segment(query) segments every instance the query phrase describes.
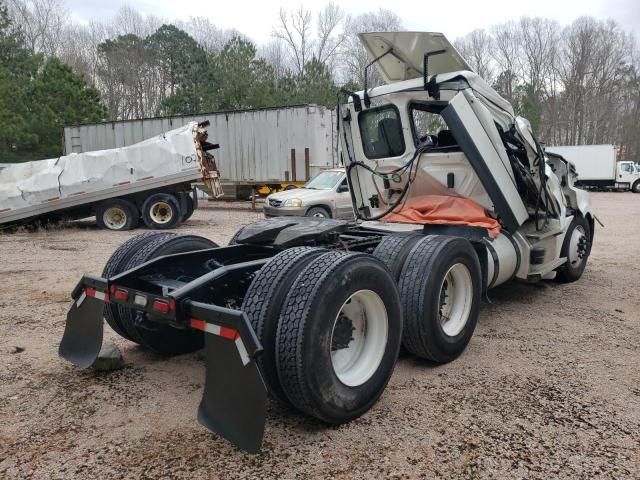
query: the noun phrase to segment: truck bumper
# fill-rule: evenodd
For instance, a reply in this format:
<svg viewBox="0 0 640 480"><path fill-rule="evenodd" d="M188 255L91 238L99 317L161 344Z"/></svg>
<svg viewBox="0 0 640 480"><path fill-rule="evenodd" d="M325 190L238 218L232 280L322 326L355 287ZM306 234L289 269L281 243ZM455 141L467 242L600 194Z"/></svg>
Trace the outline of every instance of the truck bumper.
<svg viewBox="0 0 640 480"><path fill-rule="evenodd" d="M198 410L198 420L202 425L225 438L250 453L257 453L262 445L266 415L267 390L254 357L261 352L262 348L245 314L241 311L183 299L178 309L166 320L175 323L183 323L185 327L203 331L205 336L205 363L206 371L204 391ZM104 304L112 302L132 307L112 297L115 289L107 279L85 274L72 293L73 303L68 313L64 334L59 347L59 355L81 368L89 368L95 361L102 345ZM146 293L130 290L127 297L133 299ZM166 297L167 302L176 302L170 297Z"/></svg>

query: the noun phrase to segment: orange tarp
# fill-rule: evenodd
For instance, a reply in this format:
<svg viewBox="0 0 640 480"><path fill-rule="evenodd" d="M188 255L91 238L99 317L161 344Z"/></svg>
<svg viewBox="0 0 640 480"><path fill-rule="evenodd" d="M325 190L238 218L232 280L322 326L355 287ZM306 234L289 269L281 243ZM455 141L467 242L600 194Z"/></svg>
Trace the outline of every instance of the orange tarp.
<svg viewBox="0 0 640 480"><path fill-rule="evenodd" d="M391 222L419 224L461 225L482 227L487 229L492 237L497 237L501 229L499 222L495 219L490 217L482 206L471 200L466 198L441 195L422 195L408 199L401 210L387 215L384 220Z"/></svg>

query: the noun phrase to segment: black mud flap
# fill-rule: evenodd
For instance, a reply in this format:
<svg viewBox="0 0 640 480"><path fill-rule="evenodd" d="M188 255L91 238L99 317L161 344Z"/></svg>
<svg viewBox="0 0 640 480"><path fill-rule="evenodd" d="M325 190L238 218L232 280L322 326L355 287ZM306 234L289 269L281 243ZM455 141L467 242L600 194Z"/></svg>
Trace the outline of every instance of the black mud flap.
<svg viewBox="0 0 640 480"><path fill-rule="evenodd" d="M267 391L255 360L243 365L234 342L211 334L205 334L206 378L203 395L198 411L198 421L207 428L223 437L249 453L257 453L261 447L265 427Z"/></svg>
<svg viewBox="0 0 640 480"><path fill-rule="evenodd" d="M101 349L103 337L103 311L105 303L108 299L106 280L86 275L79 283L72 294L73 303L68 313L64 334L59 347L59 355L80 368L88 368L94 363Z"/></svg>
<svg viewBox="0 0 640 480"><path fill-rule="evenodd" d="M203 395L198 411L198 420L202 425L250 453L257 453L261 448L266 418L267 389L255 360L255 356L262 349L246 317L242 312L218 307L206 306L196 302L191 302L191 327L205 331L205 357L206 377Z"/></svg>

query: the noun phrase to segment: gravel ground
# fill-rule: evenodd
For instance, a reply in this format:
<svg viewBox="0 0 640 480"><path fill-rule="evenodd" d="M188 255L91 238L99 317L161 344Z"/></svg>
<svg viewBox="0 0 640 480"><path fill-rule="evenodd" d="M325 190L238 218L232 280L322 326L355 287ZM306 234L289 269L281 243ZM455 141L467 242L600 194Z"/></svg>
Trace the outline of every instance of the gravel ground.
<svg viewBox="0 0 640 480"><path fill-rule="evenodd" d="M640 214L640 196L627 193L593 194L596 213L607 228L597 228L595 245L583 279L567 286L549 282L532 285L513 283L494 289L482 306L478 327L468 350L456 361L440 367L408 357L401 358L385 394L369 413L347 425L332 428L270 404L264 445L259 455L247 455L198 425L194 416L201 395L204 370L200 353L167 359L155 356L105 330L105 337L122 349L128 367L110 374L81 371L57 357L57 346L62 333L71 290L84 272L100 273L107 258L120 243L138 232L116 233L97 230L90 222L76 222L54 230L0 234L0 478L329 478L640 478L640 243L637 239ZM224 245L240 225L259 219L261 214L241 209L209 208L201 208L177 232L200 234Z"/></svg>

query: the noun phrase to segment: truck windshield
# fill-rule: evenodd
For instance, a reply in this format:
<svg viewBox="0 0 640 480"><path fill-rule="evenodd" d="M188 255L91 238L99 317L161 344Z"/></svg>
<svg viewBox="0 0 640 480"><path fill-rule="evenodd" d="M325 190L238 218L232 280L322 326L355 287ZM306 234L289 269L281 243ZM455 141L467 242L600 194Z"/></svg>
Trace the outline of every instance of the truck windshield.
<svg viewBox="0 0 640 480"><path fill-rule="evenodd" d="M368 110L359 114L359 127L363 145L364 152L367 158L374 159L389 157L395 157L403 154L405 150L405 146L399 112L396 107L391 105L381 107Z"/></svg>
<svg viewBox="0 0 640 480"><path fill-rule="evenodd" d="M324 171L319 174L304 185L304 188L320 190L329 190L333 189L342 178L345 173L338 171Z"/></svg>

